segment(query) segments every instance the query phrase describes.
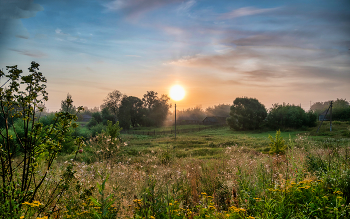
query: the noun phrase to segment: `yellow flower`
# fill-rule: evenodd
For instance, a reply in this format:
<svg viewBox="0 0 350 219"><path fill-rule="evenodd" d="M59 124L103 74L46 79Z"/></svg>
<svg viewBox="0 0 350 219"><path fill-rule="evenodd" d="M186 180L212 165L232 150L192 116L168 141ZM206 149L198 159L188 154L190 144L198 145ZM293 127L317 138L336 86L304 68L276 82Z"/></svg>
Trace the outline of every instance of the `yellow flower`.
<svg viewBox="0 0 350 219"><path fill-rule="evenodd" d="M20 219L24 219L24 216L21 216Z"/></svg>
<svg viewBox="0 0 350 219"><path fill-rule="evenodd" d="M169 203L170 206L174 205L172 204L174 203Z"/></svg>
<svg viewBox="0 0 350 219"><path fill-rule="evenodd" d="M151 219L155 219L155 217L154 216L150 216Z"/></svg>

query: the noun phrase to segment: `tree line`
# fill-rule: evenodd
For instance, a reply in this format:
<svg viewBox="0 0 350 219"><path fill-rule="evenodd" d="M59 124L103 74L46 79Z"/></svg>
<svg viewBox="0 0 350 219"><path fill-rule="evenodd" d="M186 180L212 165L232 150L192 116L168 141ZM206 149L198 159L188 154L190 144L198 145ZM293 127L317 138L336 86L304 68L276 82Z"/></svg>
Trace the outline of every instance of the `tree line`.
<svg viewBox="0 0 350 219"><path fill-rule="evenodd" d="M157 92L153 91L148 91L144 94L142 99L134 96L130 96L123 94L118 90L114 90L108 94L101 107L101 111L96 110L92 112L86 109L86 114L90 114L92 117L87 126L89 127L93 127L101 125L107 125L107 121L112 121L113 124L119 121L119 126L125 129L133 128L141 126L145 127L156 126L162 126L168 115L171 105L169 102L170 98L164 94L159 96ZM62 101L60 111L66 110L65 103L66 102ZM71 109L67 109L70 113L74 113L75 107L71 105ZM81 115L81 120L83 115Z"/></svg>
<svg viewBox="0 0 350 219"><path fill-rule="evenodd" d="M230 115L227 119L227 122L233 130L253 130L265 127L272 129L286 129L290 128L299 129L305 127L312 127L316 126L318 116L326 111L330 105L331 101L319 102L314 103L307 112L299 106L290 104L273 104L271 108L267 110L264 105L260 103L257 99L253 98L241 97L243 98L236 98L233 102L233 104L230 109ZM338 99L333 102L332 119L340 121L350 121L350 103L344 99Z"/></svg>

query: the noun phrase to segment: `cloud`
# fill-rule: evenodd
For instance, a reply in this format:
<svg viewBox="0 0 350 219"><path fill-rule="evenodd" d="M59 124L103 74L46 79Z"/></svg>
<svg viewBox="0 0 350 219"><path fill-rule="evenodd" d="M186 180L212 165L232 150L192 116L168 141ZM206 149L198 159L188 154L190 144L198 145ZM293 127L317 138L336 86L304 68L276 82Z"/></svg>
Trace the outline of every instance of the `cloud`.
<svg viewBox="0 0 350 219"><path fill-rule="evenodd" d="M239 17L254 15L270 12L271 12L276 10L280 8L269 8L263 9L252 7L245 7L237 9L230 11L232 12L225 13L218 17L218 19L223 20L231 19Z"/></svg>
<svg viewBox="0 0 350 219"><path fill-rule="evenodd" d="M48 55L42 52L38 51L33 51L23 50L13 49L9 49L9 50L17 52L23 55L29 56L30 57L39 58L43 58L48 56Z"/></svg>
<svg viewBox="0 0 350 219"><path fill-rule="evenodd" d="M184 1L182 0L166 0L168 1L160 0L114 0L110 2L103 5L109 10L107 11L118 11L124 14L129 18L134 19L139 17L143 15L148 12L167 5L175 3L180 3Z"/></svg>
<svg viewBox="0 0 350 219"><path fill-rule="evenodd" d="M190 0L188 1L182 2L180 6L178 7L177 11L181 13L188 13L188 12L190 9L191 8L196 4L196 1L194 0Z"/></svg>
<svg viewBox="0 0 350 219"><path fill-rule="evenodd" d="M192 68L192 71L211 71L217 74L226 74L226 79L228 84L232 80L236 81L238 80L242 83L264 86L280 86L289 82L301 82L305 83L308 81L312 84L323 83L327 81L340 84L350 83L350 75L348 71L350 64L347 64L349 59L349 55L327 50L316 50L297 48L284 48L244 46L239 46L222 54L205 55L201 54L192 56L186 56L179 59L170 61L166 64L177 66ZM227 82L221 82L223 85Z"/></svg>
<svg viewBox="0 0 350 219"><path fill-rule="evenodd" d="M37 12L40 11L44 10L43 7L38 4L33 3L33 0L2 0L0 10L0 20L18 19L22 19L26 18L35 17Z"/></svg>
<svg viewBox="0 0 350 219"><path fill-rule="evenodd" d="M43 10L43 7L38 4L33 3L33 0L1 0L0 13L0 50L4 52L3 46L7 44L7 40L8 40L12 37L19 37L25 39L29 39L29 33L23 25L20 19L30 18L36 16L36 13Z"/></svg>

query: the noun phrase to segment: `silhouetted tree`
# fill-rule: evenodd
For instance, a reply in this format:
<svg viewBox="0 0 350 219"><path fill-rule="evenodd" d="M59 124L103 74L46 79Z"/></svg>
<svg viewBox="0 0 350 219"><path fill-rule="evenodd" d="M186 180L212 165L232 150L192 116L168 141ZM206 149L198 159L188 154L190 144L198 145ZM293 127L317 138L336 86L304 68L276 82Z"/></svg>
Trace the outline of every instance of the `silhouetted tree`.
<svg viewBox="0 0 350 219"><path fill-rule="evenodd" d="M61 101L61 107L60 112L67 112L71 114L75 114L76 112L76 107L72 104L73 102L72 97L68 92L66 99Z"/></svg>
<svg viewBox="0 0 350 219"><path fill-rule="evenodd" d="M102 104L101 108L108 108L110 113L111 113L116 117L117 117L118 111L121 101L123 97L122 93L116 89L108 94L106 99L105 99L103 104ZM116 120L115 118L114 120Z"/></svg>
<svg viewBox="0 0 350 219"><path fill-rule="evenodd" d="M143 104L147 109L146 111L146 115L144 120L143 123L144 126L162 126L169 112L169 110L171 106L172 105L168 103L170 99L167 95L162 95L159 99L157 96L157 92L151 91L147 91L147 94L145 94L143 100L142 98Z"/></svg>
<svg viewBox="0 0 350 219"><path fill-rule="evenodd" d="M124 96L121 102L118 113L119 125L124 129L128 129L131 127L129 126L135 127L141 125L143 122L144 117L146 112L145 107L144 109L142 100L136 97L132 96Z"/></svg>
<svg viewBox="0 0 350 219"><path fill-rule="evenodd" d="M230 109L230 117L226 119L228 124L232 129L239 130L251 130L258 129L262 124L267 115L267 111L263 104L261 104L256 98L250 98L244 97L242 98L236 98L233 102L233 104Z"/></svg>

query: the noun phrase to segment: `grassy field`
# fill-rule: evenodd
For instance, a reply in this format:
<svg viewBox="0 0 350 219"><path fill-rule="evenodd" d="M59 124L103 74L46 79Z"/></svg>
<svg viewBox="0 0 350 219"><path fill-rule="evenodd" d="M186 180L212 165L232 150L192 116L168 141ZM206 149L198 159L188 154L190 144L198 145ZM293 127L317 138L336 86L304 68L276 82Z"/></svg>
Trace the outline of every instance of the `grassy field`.
<svg viewBox="0 0 350 219"><path fill-rule="evenodd" d="M239 132L231 130L227 127L214 128L195 132L179 134L175 140L174 135L121 135L122 142L116 144L107 136L99 136L90 140L75 161L72 155L65 155L60 157L51 171L53 175L46 183L46 187L52 186L60 177L60 173L70 163L74 163L74 180L60 200L59 206L63 209L50 215L57 218L203 218L350 218L350 142L349 137L350 123L335 123L331 135L327 130L327 124L323 125L320 133L316 135L317 127L306 131L281 132L286 148L284 154L277 155L269 153L271 149L269 135L275 137L276 131L262 132ZM27 211L25 218L43 217L45 213L37 214L33 211ZM41 195L39 202L45 202L45 195Z"/></svg>
<svg viewBox="0 0 350 219"><path fill-rule="evenodd" d="M120 135L124 142L127 142L128 147L123 149L120 153L127 155L131 155L134 157L140 156L144 154L149 154L156 151L169 151L173 157L181 158L188 157L194 157L202 159L205 158L219 158L223 153L226 147L230 146L243 147L247 150L259 152L266 152L270 150L269 145L270 141L268 137L270 135L275 136L275 131L258 133L244 132L236 132L229 129L226 125L225 127L216 128L188 133L178 134L176 140L173 135L152 136L144 135ZM295 131L293 132L285 132L281 135L286 139L295 139L297 135L306 132Z"/></svg>

